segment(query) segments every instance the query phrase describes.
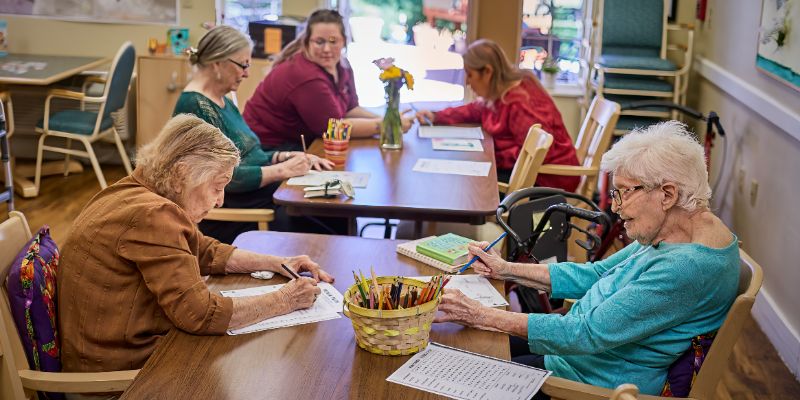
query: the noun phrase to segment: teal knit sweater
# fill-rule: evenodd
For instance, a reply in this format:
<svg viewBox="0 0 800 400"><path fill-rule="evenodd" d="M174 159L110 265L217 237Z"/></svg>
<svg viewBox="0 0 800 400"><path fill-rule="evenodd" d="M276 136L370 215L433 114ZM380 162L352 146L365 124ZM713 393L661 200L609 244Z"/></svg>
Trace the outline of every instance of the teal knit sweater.
<svg viewBox="0 0 800 400"><path fill-rule="evenodd" d="M227 192L247 192L259 189L262 177L261 167L271 165L274 151L262 151L259 139L248 126L242 117L239 111L229 98L224 97L225 107L220 107L201 93L195 92L183 92L178 99L173 115L186 113L193 114L220 129L233 142L240 152L241 160L239 166L234 171L233 178L226 188Z"/></svg>
<svg viewBox="0 0 800 400"><path fill-rule="evenodd" d="M549 265L553 297L580 299L565 316L554 314L530 314L528 320L528 342L531 352L545 355L545 365L556 376L609 388L625 383L635 383L644 394L659 394L665 381L668 367L688 348L692 337L719 330L736 295L739 276L738 240L735 236L730 245L720 249L689 243L678 244L662 243L657 248L634 243L601 262L582 264L566 262Z"/></svg>

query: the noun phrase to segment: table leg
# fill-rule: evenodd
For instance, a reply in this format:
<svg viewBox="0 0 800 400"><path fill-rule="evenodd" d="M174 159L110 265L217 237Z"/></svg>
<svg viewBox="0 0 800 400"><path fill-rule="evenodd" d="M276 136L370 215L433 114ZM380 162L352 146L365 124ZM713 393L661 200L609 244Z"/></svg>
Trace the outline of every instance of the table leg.
<svg viewBox="0 0 800 400"><path fill-rule="evenodd" d="M15 163L12 158L12 167L14 178L14 186L17 193L24 198L37 197L38 193L33 181L29 178L35 177L35 164L23 163ZM47 176L65 173L64 161L51 161L42 163L42 175ZM78 173L83 172L83 167L78 161L70 160L67 171L69 173Z"/></svg>

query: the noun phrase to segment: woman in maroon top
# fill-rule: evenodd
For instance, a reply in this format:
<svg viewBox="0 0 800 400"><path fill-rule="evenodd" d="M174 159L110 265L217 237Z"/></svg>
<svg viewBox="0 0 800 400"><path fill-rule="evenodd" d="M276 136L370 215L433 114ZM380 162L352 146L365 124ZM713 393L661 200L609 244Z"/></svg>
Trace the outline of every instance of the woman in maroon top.
<svg viewBox="0 0 800 400"><path fill-rule="evenodd" d="M352 70L341 54L345 43L345 29L341 15L334 10L321 9L313 12L307 20L307 28L279 54L270 73L258 86L252 98L247 102L243 115L249 127L259 136L264 149L290 150L299 148L301 143L300 135L304 133L307 138L320 137L326 129L329 118L344 118L353 125L352 137L368 137L379 133L381 117L359 107ZM403 118L402 125L405 132L410 128L413 119Z"/></svg>
<svg viewBox="0 0 800 400"><path fill-rule="evenodd" d="M472 103L435 112L421 110L415 117L422 123L431 122L444 125L463 123L480 123L484 131L493 137L498 174L498 180L508 182L511 171L519 155L530 127L534 124L541 124L543 130L553 135L553 142L544 160L544 164L578 165L575 148L562 120L561 116L553 101L533 74L518 69L511 65L502 49L493 41L482 39L471 44L463 57L467 84L480 98ZM575 191L581 177L569 177L541 174L537 176L536 185Z"/></svg>

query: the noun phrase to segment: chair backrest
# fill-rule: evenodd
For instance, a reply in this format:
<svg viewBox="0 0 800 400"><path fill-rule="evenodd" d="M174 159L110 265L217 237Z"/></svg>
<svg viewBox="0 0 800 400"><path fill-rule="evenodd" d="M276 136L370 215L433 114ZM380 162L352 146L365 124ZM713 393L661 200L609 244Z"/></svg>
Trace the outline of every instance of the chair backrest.
<svg viewBox="0 0 800 400"><path fill-rule="evenodd" d="M16 257L18 252L31 239L32 235L28 224L23 214L13 210L9 215L9 219L0 224L0 352L2 359L2 368L0 368L0 374L6 374L2 378L4 389L0 394L6 393L5 390L10 390L15 398L21 398L22 388L21 382L16 374L18 369L27 369L28 365L25 353L13 319L5 283L9 268Z"/></svg>
<svg viewBox="0 0 800 400"><path fill-rule="evenodd" d="M621 108L619 104L597 95L592 101L577 138L576 145L576 152L579 163L584 167L599 168L602 156L609 148L620 113ZM597 176L583 176L576 192L589 198L593 195L597 185Z"/></svg>
<svg viewBox="0 0 800 400"><path fill-rule="evenodd" d="M552 135L542 130L540 124L535 124L530 128L525 141L510 176L507 194L525 187L532 187L535 183L538 171L544 160L544 158L552 143L553 139Z"/></svg>
<svg viewBox="0 0 800 400"><path fill-rule="evenodd" d="M123 44L118 51L113 61L105 87L103 96L106 97L106 101L101 107L100 114L102 119L109 117L111 113L117 111L125 105L136 59L135 49L132 43L129 41Z"/></svg>
<svg viewBox="0 0 800 400"><path fill-rule="evenodd" d="M750 313L757 294L761 287L763 279L763 270L747 253L740 249L740 273L738 294L714 340L714 341L692 386L689 397L699 399L712 399L716 397L716 388L723 373L726 369L728 359Z"/></svg>
<svg viewBox="0 0 800 400"><path fill-rule="evenodd" d="M600 0L602 3L598 10L601 14L599 30L601 50L594 54L598 55L610 52L632 55L666 57L666 35L667 19L669 2L662 0Z"/></svg>

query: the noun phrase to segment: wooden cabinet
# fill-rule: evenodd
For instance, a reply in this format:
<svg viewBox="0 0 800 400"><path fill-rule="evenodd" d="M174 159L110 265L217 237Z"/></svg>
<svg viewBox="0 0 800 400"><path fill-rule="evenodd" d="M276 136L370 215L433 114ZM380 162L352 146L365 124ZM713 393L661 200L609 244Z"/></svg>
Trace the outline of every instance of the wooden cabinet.
<svg viewBox="0 0 800 400"><path fill-rule="evenodd" d="M137 148L152 141L171 117L178 99L183 89L191 78L192 68L189 63L187 57L165 56L142 56L138 58L137 101L137 125L136 144Z"/></svg>

